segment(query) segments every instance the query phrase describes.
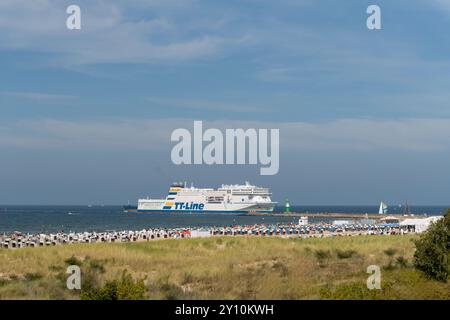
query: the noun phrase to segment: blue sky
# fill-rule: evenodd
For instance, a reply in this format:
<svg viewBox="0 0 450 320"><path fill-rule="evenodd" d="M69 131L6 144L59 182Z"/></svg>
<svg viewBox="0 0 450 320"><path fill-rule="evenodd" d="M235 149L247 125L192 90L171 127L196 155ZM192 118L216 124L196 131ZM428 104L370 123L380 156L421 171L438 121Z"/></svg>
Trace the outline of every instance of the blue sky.
<svg viewBox="0 0 450 320"><path fill-rule="evenodd" d="M195 0L101 1L3 0L0 6L0 204L76 204L103 203L120 204L144 195L162 196L172 180L192 181L201 187L248 181L272 187L276 201L288 197L297 204L375 204L382 200L389 203L448 204L450 184L450 89L450 1L343 1L283 0L199 1ZM174 166L170 160L170 132L177 127L192 128L193 119L205 121L205 126L224 128L280 128L281 171L275 176L259 176L259 166ZM67 5L76 3L82 9L82 31L68 31L65 26ZM382 12L382 31L369 31L366 27L366 7L371 4L380 5Z"/></svg>

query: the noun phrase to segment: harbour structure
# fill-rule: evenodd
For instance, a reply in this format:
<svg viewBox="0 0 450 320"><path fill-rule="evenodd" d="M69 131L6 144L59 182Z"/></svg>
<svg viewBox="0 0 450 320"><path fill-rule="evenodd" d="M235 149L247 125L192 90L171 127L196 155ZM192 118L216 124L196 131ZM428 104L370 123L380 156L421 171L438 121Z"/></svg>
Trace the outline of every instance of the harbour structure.
<svg viewBox="0 0 450 320"><path fill-rule="evenodd" d="M413 216L411 209L407 201L404 206L404 208L403 215L406 216Z"/></svg>
<svg viewBox="0 0 450 320"><path fill-rule="evenodd" d="M141 213L163 212L164 213L213 213L236 214L259 213L272 213L276 203L271 200L272 195L268 188L258 187L247 182L242 185L222 185L219 189L207 188L186 187L186 183L173 183L165 199L153 199L149 198L143 199L139 199L137 211Z"/></svg>
<svg viewBox="0 0 450 320"><path fill-rule="evenodd" d="M290 211L290 204L289 199L286 198L285 203L285 208L284 212L287 213L291 212Z"/></svg>

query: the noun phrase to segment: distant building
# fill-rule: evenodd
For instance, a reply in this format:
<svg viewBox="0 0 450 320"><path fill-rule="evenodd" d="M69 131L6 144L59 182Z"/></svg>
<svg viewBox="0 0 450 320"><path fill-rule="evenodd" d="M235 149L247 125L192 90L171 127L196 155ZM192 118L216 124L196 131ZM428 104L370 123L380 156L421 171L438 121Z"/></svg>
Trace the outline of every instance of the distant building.
<svg viewBox="0 0 450 320"><path fill-rule="evenodd" d="M299 220L299 225L301 226L308 225L308 217L306 216L301 216Z"/></svg>
<svg viewBox="0 0 450 320"><path fill-rule="evenodd" d="M400 223L400 227L410 228L414 228L415 233L421 233L427 230L431 224L432 223L434 223L443 218L443 216L431 216L433 217L424 218L406 219L401 222Z"/></svg>
<svg viewBox="0 0 450 320"><path fill-rule="evenodd" d="M372 219L364 218L366 219L361 219L358 221L362 224L375 224L377 220L373 219Z"/></svg>
<svg viewBox="0 0 450 320"><path fill-rule="evenodd" d="M393 216L389 216L385 217L379 220L383 223L394 224L399 223L399 219Z"/></svg>
<svg viewBox="0 0 450 320"><path fill-rule="evenodd" d="M339 219L341 220L335 220L331 223L334 225L345 225L352 224L352 221L348 220L343 220Z"/></svg>
<svg viewBox="0 0 450 320"><path fill-rule="evenodd" d="M191 238L200 238L209 237L211 236L210 231L204 230L191 230L190 235L191 233Z"/></svg>

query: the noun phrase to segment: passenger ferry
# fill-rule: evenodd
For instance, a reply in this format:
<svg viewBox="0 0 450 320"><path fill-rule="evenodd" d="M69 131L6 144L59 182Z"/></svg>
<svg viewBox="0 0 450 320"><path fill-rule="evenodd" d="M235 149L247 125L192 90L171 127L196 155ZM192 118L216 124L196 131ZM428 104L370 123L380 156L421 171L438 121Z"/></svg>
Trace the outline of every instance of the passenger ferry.
<svg viewBox="0 0 450 320"><path fill-rule="evenodd" d="M173 183L170 188L166 199L139 199L137 211L140 213L165 212L176 213L216 213L235 214L258 213L271 213L277 203L271 200L271 194L268 188L257 187L247 182L243 185L222 185L219 189L187 187L185 183Z"/></svg>

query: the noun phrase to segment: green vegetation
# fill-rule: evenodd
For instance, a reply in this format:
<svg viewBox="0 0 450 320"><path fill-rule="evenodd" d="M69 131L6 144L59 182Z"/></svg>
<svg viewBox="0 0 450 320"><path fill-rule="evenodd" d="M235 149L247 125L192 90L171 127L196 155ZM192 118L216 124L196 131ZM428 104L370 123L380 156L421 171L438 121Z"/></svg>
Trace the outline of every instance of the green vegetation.
<svg viewBox="0 0 450 320"><path fill-rule="evenodd" d="M397 252L396 249L390 248L386 249L388 250L384 250L384 253L389 257L393 257L396 253Z"/></svg>
<svg viewBox="0 0 450 320"><path fill-rule="evenodd" d="M118 280L107 281L105 285L100 287L92 288L87 291L82 291L80 296L82 300L143 300L145 297L146 287L143 279L137 280L139 281L134 281L131 275L124 271L120 279Z"/></svg>
<svg viewBox="0 0 450 320"><path fill-rule="evenodd" d="M311 239L264 237L225 237L194 239L173 239L134 243L82 244L12 250L0 250L0 299L229 299L450 299L450 284L426 277L412 266L415 250L414 241L420 238L414 235L401 236L366 236ZM381 290L369 290L366 286L367 276L366 270L369 265L379 265L382 269ZM82 290L70 290L66 289L67 265L80 265Z"/></svg>
<svg viewBox="0 0 450 320"><path fill-rule="evenodd" d="M321 267L325 267L326 266L328 261L331 257L331 254L329 250L328 250L318 249L320 250L315 250L314 253L315 256L318 261L318 265Z"/></svg>
<svg viewBox="0 0 450 320"><path fill-rule="evenodd" d="M24 279L27 281L32 281L40 279L44 276L43 275L39 273L29 272L24 275Z"/></svg>
<svg viewBox="0 0 450 320"><path fill-rule="evenodd" d="M83 264L82 261L81 261L74 256L72 254L72 256L64 261L67 265L74 265L81 266Z"/></svg>
<svg viewBox="0 0 450 320"><path fill-rule="evenodd" d="M336 249L336 254L339 259L348 259L353 257L356 253L356 251L354 250L344 250Z"/></svg>
<svg viewBox="0 0 450 320"><path fill-rule="evenodd" d="M420 270L429 277L443 282L447 281L450 271L450 209L448 209L443 219L442 219L435 223L415 242L416 246L416 251L414 255L414 264L416 268Z"/></svg>

